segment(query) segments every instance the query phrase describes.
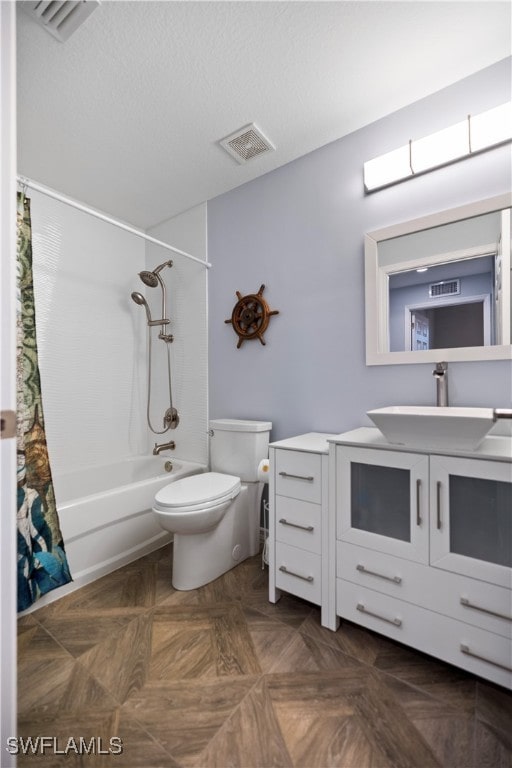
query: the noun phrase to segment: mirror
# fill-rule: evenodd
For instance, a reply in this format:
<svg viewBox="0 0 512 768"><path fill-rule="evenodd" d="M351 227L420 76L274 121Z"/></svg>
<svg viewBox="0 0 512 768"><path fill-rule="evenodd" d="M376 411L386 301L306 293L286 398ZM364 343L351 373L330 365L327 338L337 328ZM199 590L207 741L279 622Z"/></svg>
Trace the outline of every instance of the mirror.
<svg viewBox="0 0 512 768"><path fill-rule="evenodd" d="M501 359L511 359L511 196L506 194L369 233L365 237L366 361L368 365Z"/></svg>

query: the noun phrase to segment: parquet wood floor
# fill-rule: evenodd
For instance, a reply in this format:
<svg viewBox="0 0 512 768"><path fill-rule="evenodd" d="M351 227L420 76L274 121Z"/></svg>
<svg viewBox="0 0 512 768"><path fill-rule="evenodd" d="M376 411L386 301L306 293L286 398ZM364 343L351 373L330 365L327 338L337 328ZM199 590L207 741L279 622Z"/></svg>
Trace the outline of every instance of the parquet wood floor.
<svg viewBox="0 0 512 768"><path fill-rule="evenodd" d="M189 592L176 592L171 585L171 547L163 548L19 620L19 737L49 736L57 740L51 748L18 757L18 766L165 768L512 768L512 693L345 621L335 634L321 627L318 608L285 594L275 606L267 600L267 571L262 570L259 556L247 561L209 585ZM56 749L64 753L71 737L78 745L80 737L106 754L55 754ZM109 739L114 735L122 740L122 754L108 754Z"/></svg>

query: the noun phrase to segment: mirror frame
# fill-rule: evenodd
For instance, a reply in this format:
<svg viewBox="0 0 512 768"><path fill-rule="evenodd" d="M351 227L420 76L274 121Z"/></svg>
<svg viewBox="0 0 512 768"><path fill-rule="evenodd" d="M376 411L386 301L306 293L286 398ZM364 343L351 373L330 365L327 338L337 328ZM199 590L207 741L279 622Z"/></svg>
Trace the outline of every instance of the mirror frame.
<svg viewBox="0 0 512 768"><path fill-rule="evenodd" d="M512 359L512 344L473 347L391 352L386 349L388 345L388 283L384 268L379 268L378 257L378 246L380 242L408 234L496 211L512 207L512 193L507 193L472 203L380 229L366 234L364 239L365 251L365 278L366 362L367 366L376 365L413 364L438 362L479 361ZM510 280L509 279L504 312L510 316ZM510 237L509 242L504 244L504 250L510 253Z"/></svg>

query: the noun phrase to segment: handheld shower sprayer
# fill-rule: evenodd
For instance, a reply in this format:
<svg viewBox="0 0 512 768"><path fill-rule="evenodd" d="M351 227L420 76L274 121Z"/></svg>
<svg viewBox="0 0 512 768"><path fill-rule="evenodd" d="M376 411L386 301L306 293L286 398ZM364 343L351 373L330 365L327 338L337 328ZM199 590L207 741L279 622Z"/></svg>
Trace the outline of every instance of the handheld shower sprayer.
<svg viewBox="0 0 512 768"><path fill-rule="evenodd" d="M171 321L165 318L157 320L152 320L149 307L144 297L141 293L137 292L132 292L131 295L132 300L139 306L144 306L146 313L148 326L153 326L167 324Z"/></svg>

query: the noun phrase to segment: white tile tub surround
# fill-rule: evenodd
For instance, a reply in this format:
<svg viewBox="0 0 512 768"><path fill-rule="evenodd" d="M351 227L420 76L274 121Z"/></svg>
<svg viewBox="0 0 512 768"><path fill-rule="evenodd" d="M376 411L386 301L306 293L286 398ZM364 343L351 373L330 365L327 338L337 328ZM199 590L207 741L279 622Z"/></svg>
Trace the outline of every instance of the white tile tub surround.
<svg viewBox="0 0 512 768"><path fill-rule="evenodd" d="M142 454L147 451L145 416L145 358L142 344L145 328L141 322L140 309L130 299L134 275L145 267L145 242L133 235L35 191L29 190L28 195L32 199L33 256L37 333L46 430L52 470L57 476L79 468L111 463L115 457Z"/></svg>
<svg viewBox="0 0 512 768"><path fill-rule="evenodd" d="M168 332L174 335L171 351L173 404L179 412L180 422L177 428L163 436L150 436L150 449L156 440L160 443L173 438L177 443L176 455L183 459L208 463L208 344L207 295L208 269L177 254L173 254L149 242L146 247L146 268L150 269L170 258L173 262L173 267L164 269L160 274L167 284L168 317L171 321ZM149 230L148 234L202 259L207 261L206 214L206 203L189 210ZM153 392L151 412L155 428L161 428L163 414L168 406L167 367L165 350L163 341L156 341L153 345L154 361ZM137 277L137 282L142 288L151 309L153 319L161 316L161 288L145 288ZM144 309L139 307L139 311L144 315Z"/></svg>

